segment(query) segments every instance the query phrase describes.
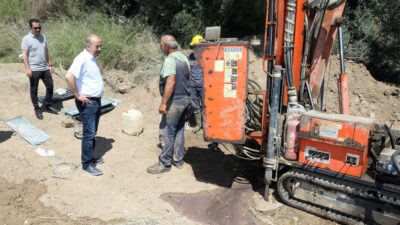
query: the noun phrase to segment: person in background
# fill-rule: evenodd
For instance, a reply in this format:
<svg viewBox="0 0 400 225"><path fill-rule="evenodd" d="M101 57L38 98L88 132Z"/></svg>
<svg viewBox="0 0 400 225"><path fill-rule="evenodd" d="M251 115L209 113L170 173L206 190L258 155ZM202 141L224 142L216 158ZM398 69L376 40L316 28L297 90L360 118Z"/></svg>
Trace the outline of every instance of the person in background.
<svg viewBox="0 0 400 225"><path fill-rule="evenodd" d="M23 60L24 65L26 74L30 81L30 94L36 117L40 120L44 119L43 118L43 111L51 113L56 114L59 112L51 106L52 102L53 92L54 87L53 83L52 74L54 71L49 54L46 38L41 32L42 27L40 21L34 18L29 20L30 31L27 35L23 37L21 45ZM46 88L46 93L44 101L42 107L39 107L38 100L38 90L39 80L42 80Z"/></svg>
<svg viewBox="0 0 400 225"><path fill-rule="evenodd" d="M96 159L94 158L95 138L98 128L101 109L101 98L104 92L104 86L100 70L97 63L97 58L101 52L102 44L102 39L93 33L85 38L85 49L80 54L75 57L71 66L65 76L69 88L75 97L75 103L82 119L83 128L82 149L81 161L83 170L95 176L102 175L103 173L100 169L96 168L97 164L104 162L102 158Z"/></svg>
<svg viewBox="0 0 400 225"><path fill-rule="evenodd" d="M183 160L185 152L184 133L184 127L186 114L190 103L189 83L190 69L189 63L186 56L179 51L179 46L175 38L171 35L163 35L160 41L160 49L166 57L160 73L160 92L162 99L158 110L159 112L165 120L165 127L160 127L160 135L162 131L164 134L162 135L165 140L165 144L159 157L159 161L155 164L147 168L147 172L153 174L157 174L170 171L172 165L178 168L182 168L184 162Z"/></svg>
<svg viewBox="0 0 400 225"><path fill-rule="evenodd" d="M197 133L202 127L202 113L204 102L203 104L204 97L203 82L203 71L200 62L198 61L194 51L189 54L188 58L190 65L190 79L189 86L190 94L192 101L192 111L189 115L189 124L194 125L193 132ZM200 35L195 35L192 39L190 44L190 48L193 49L195 45L200 43L205 39Z"/></svg>

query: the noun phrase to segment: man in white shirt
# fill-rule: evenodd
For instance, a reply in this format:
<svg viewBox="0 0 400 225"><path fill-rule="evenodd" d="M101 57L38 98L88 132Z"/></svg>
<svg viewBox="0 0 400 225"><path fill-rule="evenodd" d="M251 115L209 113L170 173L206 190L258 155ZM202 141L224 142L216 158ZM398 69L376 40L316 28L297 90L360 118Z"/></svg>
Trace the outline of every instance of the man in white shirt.
<svg viewBox="0 0 400 225"><path fill-rule="evenodd" d="M101 175L102 171L96 167L97 164L103 162L103 159L94 159L95 138L97 131L99 122L101 106L101 97L103 96L104 86L100 70L97 64L97 56L101 53L102 41L100 37L94 34L91 34L85 38L85 49L77 56L75 58L71 66L65 76L70 90L71 90L75 97L75 102L81 116L83 127L82 150L82 154L81 158L83 170L95 176Z"/></svg>

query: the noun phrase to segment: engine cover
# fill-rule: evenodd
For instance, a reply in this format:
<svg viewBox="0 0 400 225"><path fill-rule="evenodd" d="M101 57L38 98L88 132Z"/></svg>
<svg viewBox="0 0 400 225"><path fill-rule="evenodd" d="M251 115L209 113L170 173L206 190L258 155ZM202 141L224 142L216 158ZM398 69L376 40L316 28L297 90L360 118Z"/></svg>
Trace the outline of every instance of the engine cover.
<svg viewBox="0 0 400 225"><path fill-rule="evenodd" d="M368 161L368 147L370 134L375 123L373 119L337 114L330 114L313 111L311 111L302 115L300 123L299 140L299 162L306 165L344 174L357 177L361 177L366 170Z"/></svg>

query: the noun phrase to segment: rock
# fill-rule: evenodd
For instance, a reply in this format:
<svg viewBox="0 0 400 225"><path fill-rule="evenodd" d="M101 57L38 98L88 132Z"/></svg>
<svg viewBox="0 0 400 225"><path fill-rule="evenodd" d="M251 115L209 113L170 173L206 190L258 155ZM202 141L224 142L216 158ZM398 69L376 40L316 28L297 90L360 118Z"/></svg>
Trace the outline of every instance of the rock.
<svg viewBox="0 0 400 225"><path fill-rule="evenodd" d="M391 95L394 96L399 96L400 94L400 89L396 89L392 91Z"/></svg>
<svg viewBox="0 0 400 225"><path fill-rule="evenodd" d="M131 88L131 86L127 84L122 84L118 86L118 90L121 94L125 94L130 92L129 91Z"/></svg>
<svg viewBox="0 0 400 225"><path fill-rule="evenodd" d="M73 120L68 118L64 118L61 122L61 125L65 128L70 128L74 126L74 124Z"/></svg>

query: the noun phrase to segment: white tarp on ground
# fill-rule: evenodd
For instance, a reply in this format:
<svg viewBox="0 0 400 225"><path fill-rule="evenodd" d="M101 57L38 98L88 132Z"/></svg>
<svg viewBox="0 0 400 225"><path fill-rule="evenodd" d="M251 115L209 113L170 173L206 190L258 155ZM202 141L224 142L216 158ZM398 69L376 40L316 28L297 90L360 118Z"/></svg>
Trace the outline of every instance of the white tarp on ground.
<svg viewBox="0 0 400 225"><path fill-rule="evenodd" d="M25 118L21 116L16 118L15 118L8 121L6 123L9 127L19 134L27 141L32 145L39 145L43 143L48 140L50 136L35 126L29 121Z"/></svg>

